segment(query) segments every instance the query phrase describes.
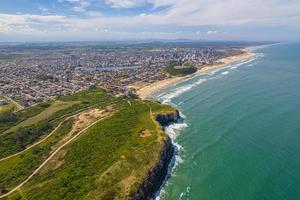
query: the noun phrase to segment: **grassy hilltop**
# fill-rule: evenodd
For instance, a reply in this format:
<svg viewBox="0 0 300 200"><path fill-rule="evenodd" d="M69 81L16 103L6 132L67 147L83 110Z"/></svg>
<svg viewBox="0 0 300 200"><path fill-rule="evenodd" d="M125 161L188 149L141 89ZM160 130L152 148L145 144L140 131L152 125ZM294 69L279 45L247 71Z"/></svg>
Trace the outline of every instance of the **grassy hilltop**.
<svg viewBox="0 0 300 200"><path fill-rule="evenodd" d="M23 185L14 192L3 199L35 199L125 199L131 196L146 178L148 173L157 163L167 137L162 131L159 124L155 120L155 115L161 113L175 112L173 108L157 103L122 97L117 98L109 95L103 90L95 89L80 92L74 95L62 97L57 100L47 104L43 103L29 109L15 113L15 118L13 122L1 123L0 142L17 141L22 133L24 138L22 145L1 145L0 151L9 153L1 154L0 165L0 195L4 194L13 189L25 180L42 164L44 164L39 171ZM28 135L19 130L30 130L32 134L28 140ZM44 163L49 156L53 156L48 162ZM47 128L41 129L36 129L40 126Z"/></svg>

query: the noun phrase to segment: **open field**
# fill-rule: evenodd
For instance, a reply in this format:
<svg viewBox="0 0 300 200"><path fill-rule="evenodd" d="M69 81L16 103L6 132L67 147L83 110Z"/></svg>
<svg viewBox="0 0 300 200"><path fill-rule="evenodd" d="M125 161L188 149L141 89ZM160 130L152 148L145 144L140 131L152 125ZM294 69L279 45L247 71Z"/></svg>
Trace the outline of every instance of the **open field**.
<svg viewBox="0 0 300 200"><path fill-rule="evenodd" d="M16 113L9 113L5 114L5 118L11 115L11 118L0 124L0 128L5 131L0 134L0 159L16 153L25 149L29 146L45 137L66 118L70 116L83 111L89 108L97 106L100 107L105 107L118 101L118 98L113 98L107 94L103 89L94 89L90 90L82 91L73 95L60 97L58 101L39 104L31 108L20 111Z"/></svg>
<svg viewBox="0 0 300 200"><path fill-rule="evenodd" d="M3 100L7 102L8 103L4 105L0 105L0 113L3 112L9 111L13 111L16 110L17 106L16 108L15 105L9 101L8 100L8 99L1 95L0 96L0 100Z"/></svg>
<svg viewBox="0 0 300 200"><path fill-rule="evenodd" d="M51 105L51 106L47 108L40 113L23 121L15 126L14 126L6 131L6 133L15 131L20 128L23 127L29 126L36 123L46 119L60 110L66 109L79 102L73 101L68 102L58 101L54 101Z"/></svg>
<svg viewBox="0 0 300 200"><path fill-rule="evenodd" d="M10 104L6 105L1 105L0 108L0 114L1 112L10 111L14 109L14 106Z"/></svg>
<svg viewBox="0 0 300 200"><path fill-rule="evenodd" d="M0 192L3 193L18 184L29 176L32 171L48 156L51 151L67 133L71 131L72 126L73 122L73 118L63 123L61 127L50 137L35 147L23 152L19 155L0 162Z"/></svg>
<svg viewBox="0 0 300 200"><path fill-rule="evenodd" d="M19 184L27 178L48 156L60 146L67 142L75 135L79 132L83 130L94 122L110 114L110 112L103 110L95 109L91 109L68 119L62 123L56 131L49 137L44 140L40 143L32 147L27 149L21 153L17 155L4 160L0 161L0 188L4 192L7 190L11 190L13 185L14 186ZM11 178L16 177L18 178ZM57 164L54 165L57 166Z"/></svg>
<svg viewBox="0 0 300 200"><path fill-rule="evenodd" d="M118 105L118 110L114 115L99 122L80 135L77 139L63 148L53 157L49 163L44 166L38 174L37 174L17 191L10 195L7 199L48 199L50 195L52 199L124 199L133 193L145 178L148 172L158 161L158 156L161 152L166 135L162 132L158 124L153 119L151 109L157 113L175 111L171 107L158 104L154 102L145 102L131 99L122 101ZM140 133L146 130L147 134L146 137L142 137ZM130 104L126 102L130 100Z"/></svg>
<svg viewBox="0 0 300 200"><path fill-rule="evenodd" d="M45 109L51 105L52 104L46 103L41 103L37 105L14 113L6 111L5 115L9 114L10 115L14 117L9 119L3 120L0 115L0 136L6 131L21 122L40 113ZM1 112L0 114L1 116ZM4 114L3 115L4 117Z"/></svg>
<svg viewBox="0 0 300 200"><path fill-rule="evenodd" d="M0 95L0 99L6 100L9 104L9 105L13 106L15 110L21 110L25 108L22 106L17 102L10 98L6 96Z"/></svg>

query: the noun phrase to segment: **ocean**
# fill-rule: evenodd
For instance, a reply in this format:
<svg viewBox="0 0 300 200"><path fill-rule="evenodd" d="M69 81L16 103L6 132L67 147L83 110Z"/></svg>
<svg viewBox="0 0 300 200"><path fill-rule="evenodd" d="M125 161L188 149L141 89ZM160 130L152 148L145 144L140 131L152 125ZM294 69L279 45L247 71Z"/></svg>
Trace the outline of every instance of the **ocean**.
<svg viewBox="0 0 300 200"><path fill-rule="evenodd" d="M184 119L182 122L169 126L166 130L173 140L178 150L170 177L163 187L158 198L162 200L267 200L300 200L300 44L285 43L251 49L258 54L255 58L230 65L224 68L195 77L154 94L155 98L165 103L171 104L179 109Z"/></svg>

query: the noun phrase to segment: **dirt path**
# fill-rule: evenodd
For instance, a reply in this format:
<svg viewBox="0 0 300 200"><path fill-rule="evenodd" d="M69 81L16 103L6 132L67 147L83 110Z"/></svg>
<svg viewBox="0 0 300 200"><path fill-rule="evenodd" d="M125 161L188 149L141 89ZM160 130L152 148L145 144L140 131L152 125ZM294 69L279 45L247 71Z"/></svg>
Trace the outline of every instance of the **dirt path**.
<svg viewBox="0 0 300 200"><path fill-rule="evenodd" d="M93 126L97 123L113 115L114 114L111 114L99 119L90 125L79 132L69 140L62 145L53 152L38 168L25 180L17 186L11 190L7 193L0 196L0 200L1 199L8 196L19 189L26 183L35 175L47 164L49 160L50 160L63 148L67 145L71 143L74 140L80 135L88 129Z"/></svg>
<svg viewBox="0 0 300 200"><path fill-rule="evenodd" d="M151 120L152 120L156 127L156 129L158 136L158 141L161 141L162 140L162 136L161 133L163 133L160 123L155 119L153 114L151 106L147 104L149 108L149 112Z"/></svg>
<svg viewBox="0 0 300 200"><path fill-rule="evenodd" d="M2 95L2 97L8 101L16 107L18 109L16 111L22 110L25 108L18 103L9 97Z"/></svg>
<svg viewBox="0 0 300 200"><path fill-rule="evenodd" d="M49 134L44 138L36 143L33 144L25 149L21 151L11 155L4 158L2 158L1 157L0 162L11 158L19 155L24 152L29 150L43 142L56 132L57 129L60 128L60 127L63 123L64 122L74 116L71 116L67 118L58 124L58 126Z"/></svg>
<svg viewBox="0 0 300 200"><path fill-rule="evenodd" d="M2 158L1 157L0 162L11 158L19 155L26 151L27 151L40 144L46 140L56 132L58 128L60 128L61 125L66 121L72 118L73 117L77 117L75 116L80 115L80 113L76 113L76 114L70 116L66 118L61 122L56 127L53 131L44 138L41 140L31 145L25 149L21 151L11 155L4 158ZM84 112L81 113L84 114L86 110L85 109ZM98 117L100 116L95 116Z"/></svg>

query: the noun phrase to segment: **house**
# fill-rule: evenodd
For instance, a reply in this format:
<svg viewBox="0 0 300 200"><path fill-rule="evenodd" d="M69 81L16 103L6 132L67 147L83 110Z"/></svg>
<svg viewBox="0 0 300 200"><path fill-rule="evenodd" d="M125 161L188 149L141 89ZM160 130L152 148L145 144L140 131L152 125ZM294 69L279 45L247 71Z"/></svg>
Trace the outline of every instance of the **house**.
<svg viewBox="0 0 300 200"><path fill-rule="evenodd" d="M0 100L0 107L2 105L6 105L8 103L4 100Z"/></svg>

